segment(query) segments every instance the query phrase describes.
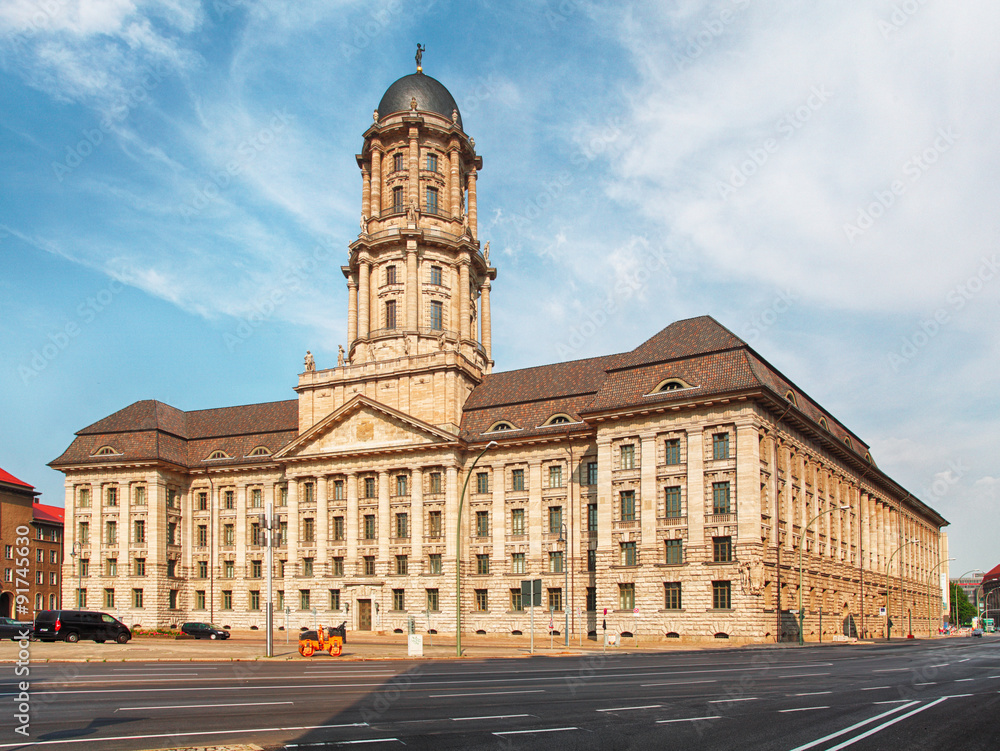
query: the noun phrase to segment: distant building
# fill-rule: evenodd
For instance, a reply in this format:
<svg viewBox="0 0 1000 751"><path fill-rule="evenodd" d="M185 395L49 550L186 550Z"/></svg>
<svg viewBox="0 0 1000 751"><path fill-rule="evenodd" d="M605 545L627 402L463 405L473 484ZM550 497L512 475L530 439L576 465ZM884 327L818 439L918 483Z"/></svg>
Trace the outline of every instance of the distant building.
<svg viewBox="0 0 1000 751"><path fill-rule="evenodd" d="M983 606L984 617L993 619L995 625L1000 625L1000 564L985 574L980 582L982 587L980 595Z"/></svg>
<svg viewBox="0 0 1000 751"><path fill-rule="evenodd" d="M129 623L156 626L209 619L238 628L263 628L267 576L260 516L273 503L282 534L274 569L277 610L290 612L290 627L348 620L351 629L405 632L411 616L422 631L455 631L456 571L461 556L463 626L471 632L526 633L530 625L519 581L540 577L554 629L596 635L602 628L663 638L767 641L798 636L798 550L804 549L803 602L806 638L827 634L881 633L888 573L890 606L897 623L940 621L941 586L933 574L946 557L942 517L886 475L873 461L866 444L743 341L709 316L676 322L629 352L506 372L493 373L490 292L498 273L478 235L477 176L483 165L451 94L435 79L419 73L396 80L381 99L357 157L361 181L361 228L341 268L348 286L347 347L336 366L318 369L309 353L290 401L184 412L157 401L140 401L81 430L52 466L65 473L67 524L82 549L78 568L64 567L64 599L114 612Z"/></svg>
<svg viewBox="0 0 1000 751"><path fill-rule="evenodd" d="M63 509L34 502L38 494L31 485L0 469L0 540L3 574L0 592L0 616L31 620L38 610L56 608L61 606ZM24 595L19 606L17 595Z"/></svg>

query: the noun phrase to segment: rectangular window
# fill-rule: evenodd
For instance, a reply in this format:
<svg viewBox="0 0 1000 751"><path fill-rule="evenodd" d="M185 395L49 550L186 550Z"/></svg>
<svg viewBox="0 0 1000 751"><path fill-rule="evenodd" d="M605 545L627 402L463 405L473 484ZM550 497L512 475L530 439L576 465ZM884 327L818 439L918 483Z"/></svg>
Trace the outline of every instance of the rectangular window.
<svg viewBox="0 0 1000 751"><path fill-rule="evenodd" d="M376 536L376 516L373 514L365 514L363 524L364 540L374 540Z"/></svg>
<svg viewBox="0 0 1000 751"><path fill-rule="evenodd" d="M277 533L277 544L280 546L286 546L288 537L288 525L287 521L279 521Z"/></svg>
<svg viewBox="0 0 1000 751"><path fill-rule="evenodd" d="M511 611L520 612L524 610L522 595L520 588L512 588L510 591L510 607Z"/></svg>
<svg viewBox="0 0 1000 751"><path fill-rule="evenodd" d="M344 480L334 480L334 500L345 500L344 489Z"/></svg>
<svg viewBox="0 0 1000 751"><path fill-rule="evenodd" d="M551 551L548 553L549 563L548 569L549 573L563 573L563 551Z"/></svg>
<svg viewBox="0 0 1000 751"><path fill-rule="evenodd" d="M251 560L250 574L250 578L257 579L262 578L262 571L263 565L260 559Z"/></svg>
<svg viewBox="0 0 1000 751"><path fill-rule="evenodd" d="M727 481L723 482L713 482L713 514L727 514L731 513L730 496L730 483Z"/></svg>
<svg viewBox="0 0 1000 751"><path fill-rule="evenodd" d="M302 576L314 576L314 559L311 557L307 557L302 559Z"/></svg>
<svg viewBox="0 0 1000 751"><path fill-rule="evenodd" d="M404 171L404 155L402 151L400 151L393 154L393 171L395 172Z"/></svg>
<svg viewBox="0 0 1000 751"><path fill-rule="evenodd" d="M145 576L146 570L146 558L134 558L134 575L138 577Z"/></svg>
<svg viewBox="0 0 1000 751"><path fill-rule="evenodd" d="M89 540L89 522L80 522L78 526L78 538L82 545L88 545L90 541Z"/></svg>
<svg viewBox="0 0 1000 751"><path fill-rule="evenodd" d="M118 506L118 495L116 486L110 486L106 488L106 506Z"/></svg>
<svg viewBox="0 0 1000 751"><path fill-rule="evenodd" d="M333 575L336 577L344 577L344 557L338 556L333 558Z"/></svg>
<svg viewBox="0 0 1000 751"><path fill-rule="evenodd" d="M562 465L554 465L549 467L548 480L549 484L548 485L549 488L559 488L563 487L562 470Z"/></svg>
<svg viewBox="0 0 1000 751"><path fill-rule="evenodd" d="M489 574L490 564L490 559L489 554L476 554L476 567L477 565L476 573L480 575L485 575Z"/></svg>
<svg viewBox="0 0 1000 751"><path fill-rule="evenodd" d="M392 589L392 609L395 611L401 611L405 610L405 589Z"/></svg>
<svg viewBox="0 0 1000 751"><path fill-rule="evenodd" d="M593 486L597 485L598 479L598 464L595 460L587 463L586 468L586 485Z"/></svg>
<svg viewBox="0 0 1000 751"><path fill-rule="evenodd" d="M442 266L430 266L430 284L438 286L442 286L443 283Z"/></svg>
<svg viewBox="0 0 1000 751"><path fill-rule="evenodd" d="M681 582L664 582L665 598L664 609L682 609L681 598Z"/></svg>
<svg viewBox="0 0 1000 751"><path fill-rule="evenodd" d="M303 518L302 535L302 542L307 543L315 543L315 523L313 518Z"/></svg>
<svg viewBox="0 0 1000 751"><path fill-rule="evenodd" d="M730 562L733 560L732 553L732 541L730 536L713 537L713 562Z"/></svg>
<svg viewBox="0 0 1000 751"><path fill-rule="evenodd" d="M598 507L596 503L590 503L587 507L587 522L588 526L587 528L589 532L596 532L598 529Z"/></svg>
<svg viewBox="0 0 1000 751"><path fill-rule="evenodd" d="M117 523L112 521L106 522L106 542L112 545L117 543Z"/></svg>
<svg viewBox="0 0 1000 751"><path fill-rule="evenodd" d="M428 536L432 538L437 538L441 537L443 533L442 524L442 512L437 510L428 512Z"/></svg>
<svg viewBox="0 0 1000 751"><path fill-rule="evenodd" d="M555 611L563 611L562 588L548 588L548 608L550 612Z"/></svg>
<svg viewBox="0 0 1000 751"><path fill-rule="evenodd" d="M395 514L395 536L398 538L409 538L408 513L403 512Z"/></svg>
<svg viewBox="0 0 1000 751"><path fill-rule="evenodd" d="M683 541L679 539L665 540L665 563L669 565L678 565L683 563L683 549L682 545Z"/></svg>
<svg viewBox="0 0 1000 751"><path fill-rule="evenodd" d="M436 588L426 589L426 608L428 611L435 612L439 611L439 590Z"/></svg>
<svg viewBox="0 0 1000 751"><path fill-rule="evenodd" d="M257 611L261 610L261 596L260 590L249 590L249 610L253 611Z"/></svg>
<svg viewBox="0 0 1000 751"><path fill-rule="evenodd" d="M169 590L168 597L168 608L172 610L176 610L178 606L178 598L179 590ZM80 606L83 607L83 603L80 603Z"/></svg>
<svg viewBox="0 0 1000 751"><path fill-rule="evenodd" d="M330 601L330 610L341 610L341 593L339 589L329 589Z"/></svg>
<svg viewBox="0 0 1000 751"><path fill-rule="evenodd" d="M511 572L517 574L521 574L525 573L525 553L521 552L511 554L512 559Z"/></svg>
<svg viewBox="0 0 1000 751"><path fill-rule="evenodd" d="M221 610L233 610L233 594L232 590L222 590L221 595Z"/></svg>
<svg viewBox="0 0 1000 751"><path fill-rule="evenodd" d="M718 433L713 435L713 460L723 460L729 458L729 433Z"/></svg>
<svg viewBox="0 0 1000 751"><path fill-rule="evenodd" d="M443 303L440 301L431 301L430 306L430 328L433 330L443 330Z"/></svg>
<svg viewBox="0 0 1000 751"><path fill-rule="evenodd" d="M430 574L442 574L442 558L441 554L429 554L429 559L428 561Z"/></svg>
<svg viewBox="0 0 1000 751"><path fill-rule="evenodd" d="M678 465L681 463L680 446L680 439L668 439L665 443L665 464L670 465Z"/></svg>
<svg viewBox="0 0 1000 751"><path fill-rule="evenodd" d="M595 612L597 609L596 587L586 587L586 610L589 612Z"/></svg>
<svg viewBox="0 0 1000 751"><path fill-rule="evenodd" d="M141 506L146 506L146 486L134 486L133 499L134 505Z"/></svg>
<svg viewBox="0 0 1000 751"><path fill-rule="evenodd" d="M393 187L392 195L393 201L392 211L395 213L401 213L405 210L404 197L404 190L402 186Z"/></svg>
<svg viewBox="0 0 1000 751"><path fill-rule="evenodd" d="M385 304L385 329L396 329L397 320L396 319L396 300L388 300Z"/></svg>
<svg viewBox="0 0 1000 751"><path fill-rule="evenodd" d="M626 566L637 566L637 555L636 542L634 541L620 543L621 551L621 565Z"/></svg>
<svg viewBox="0 0 1000 751"><path fill-rule="evenodd" d="M9 582L13 582L13 568L6 568L4 572L4 581Z"/></svg>
<svg viewBox="0 0 1000 751"><path fill-rule="evenodd" d="M440 494L442 491L441 472L431 472L429 475L429 494Z"/></svg>
<svg viewBox="0 0 1000 751"><path fill-rule="evenodd" d="M396 496L408 496L408 477L404 473L396 476Z"/></svg>
<svg viewBox="0 0 1000 751"><path fill-rule="evenodd" d="M231 546L235 544L235 525L231 524L225 524L223 527L222 544L226 546Z"/></svg>
<svg viewBox="0 0 1000 751"><path fill-rule="evenodd" d="M285 594L283 590L278 590L276 594L276 611L280 612L285 609Z"/></svg>
<svg viewBox="0 0 1000 751"><path fill-rule="evenodd" d="M303 484L302 503L309 505L314 503L315 499L315 493L314 495L315 485L311 482L307 482Z"/></svg>
<svg viewBox="0 0 1000 751"><path fill-rule="evenodd" d="M255 488L251 490L251 508L263 508L263 494L261 488Z"/></svg>
<svg viewBox="0 0 1000 751"><path fill-rule="evenodd" d="M512 470L511 481L511 489L514 491L525 491L525 478L524 469L519 468Z"/></svg>
<svg viewBox="0 0 1000 751"><path fill-rule="evenodd" d="M90 508L90 488L80 488L79 495L79 501L78 505L82 508Z"/></svg>
<svg viewBox="0 0 1000 751"><path fill-rule="evenodd" d="M208 511L208 492L198 492L196 496L196 500L197 510L202 511Z"/></svg>
<svg viewBox="0 0 1000 751"><path fill-rule="evenodd" d="M277 505L281 507L287 506L288 492L287 485L283 485L278 487L278 500Z"/></svg>
<svg viewBox="0 0 1000 751"><path fill-rule="evenodd" d="M439 190L434 187L427 187L426 192L426 212L430 214L435 215L439 213L438 206Z"/></svg>
<svg viewBox="0 0 1000 751"><path fill-rule="evenodd" d="M681 488L678 486L671 486L664 489L665 507L665 516L668 518L678 518L682 516L681 501Z"/></svg>
<svg viewBox="0 0 1000 751"><path fill-rule="evenodd" d="M587 550L587 571L591 572L596 571L596 549L591 548Z"/></svg>
<svg viewBox="0 0 1000 751"><path fill-rule="evenodd" d="M551 533L557 534L561 532L562 522L562 506L553 506L548 508L548 531Z"/></svg>
<svg viewBox="0 0 1000 751"><path fill-rule="evenodd" d="M235 490L229 489L224 491L223 496L223 508L226 510L235 510Z"/></svg>
<svg viewBox="0 0 1000 751"><path fill-rule="evenodd" d="M366 477L364 480L364 498L369 499L376 498L376 479L373 477Z"/></svg>
<svg viewBox="0 0 1000 751"><path fill-rule="evenodd" d="M204 560L197 561L197 578L204 579L208 579L208 562Z"/></svg>
<svg viewBox="0 0 1000 751"><path fill-rule="evenodd" d="M713 593L713 609L731 609L731 581L712 581Z"/></svg>
<svg viewBox="0 0 1000 751"><path fill-rule="evenodd" d="M139 609L143 608L143 589L139 588L132 588L132 608Z"/></svg>
<svg viewBox="0 0 1000 751"><path fill-rule="evenodd" d="M511 510L511 525L512 529L511 534L516 535L522 535L526 534L525 519L525 509L521 508Z"/></svg>
<svg viewBox="0 0 1000 751"><path fill-rule="evenodd" d="M53 549L50 553L50 564L58 564L58 551Z"/></svg>
<svg viewBox="0 0 1000 751"><path fill-rule="evenodd" d="M631 611L635 606L635 583L619 583L619 609Z"/></svg>
<svg viewBox="0 0 1000 751"><path fill-rule="evenodd" d="M395 265L388 265L386 268L386 285L395 285L397 282L397 270Z"/></svg>
<svg viewBox="0 0 1000 751"><path fill-rule="evenodd" d="M489 492L489 474L486 472L479 472L476 476L476 492L479 494L485 494Z"/></svg>
<svg viewBox="0 0 1000 751"><path fill-rule="evenodd" d="M86 588L80 588L77 593L77 606L80 608L86 608L87 604L87 592Z"/></svg>
<svg viewBox="0 0 1000 751"><path fill-rule="evenodd" d="M252 522L250 526L250 544L254 546L259 546L263 544L263 540L262 529L259 522Z"/></svg>
<svg viewBox="0 0 1000 751"><path fill-rule="evenodd" d="M475 589L475 608L477 612L488 612L488 590L484 589Z"/></svg>
<svg viewBox="0 0 1000 751"><path fill-rule="evenodd" d="M177 576L177 559L172 558L167 560L167 576L172 578Z"/></svg>
<svg viewBox="0 0 1000 751"><path fill-rule="evenodd" d="M620 469L625 470L630 470L635 469L635 446L632 444L625 444L620 447Z"/></svg>
<svg viewBox="0 0 1000 751"><path fill-rule="evenodd" d="M635 521L636 517L635 512L635 494L634 489L620 492L620 501L621 521Z"/></svg>
<svg viewBox="0 0 1000 751"><path fill-rule="evenodd" d="M223 578L230 579L235 578L235 561L231 560L227 560L223 562Z"/></svg>
<svg viewBox="0 0 1000 751"><path fill-rule="evenodd" d="M397 575L407 575L408 571L408 556L404 554L395 556L395 569Z"/></svg>
<svg viewBox="0 0 1000 751"><path fill-rule="evenodd" d="M112 588L104 588L104 607L107 609L113 609L115 606L115 590Z"/></svg>
<svg viewBox="0 0 1000 751"><path fill-rule="evenodd" d="M486 537L489 533L489 511L476 511L476 537Z"/></svg>
<svg viewBox="0 0 1000 751"><path fill-rule="evenodd" d="M300 597L299 610L309 610L311 606L311 593L309 589L300 590Z"/></svg>
<svg viewBox="0 0 1000 751"><path fill-rule="evenodd" d="M208 525L198 525L196 532L197 545L200 547L207 547L208 543Z"/></svg>
<svg viewBox="0 0 1000 751"><path fill-rule="evenodd" d="M345 517L341 516L333 517L333 539L336 541L342 541L346 539L346 532Z"/></svg>
<svg viewBox="0 0 1000 751"><path fill-rule="evenodd" d="M437 172L438 170L438 158L437 154L432 153L428 153L426 157L426 171Z"/></svg>
<svg viewBox="0 0 1000 751"><path fill-rule="evenodd" d="M40 549L36 549L36 562L40 563L44 563L44 550ZM40 529L36 531L40 531Z"/></svg>
<svg viewBox="0 0 1000 751"><path fill-rule="evenodd" d="M364 576L375 576L375 557L370 555L367 556L364 556L363 562L363 566Z"/></svg>

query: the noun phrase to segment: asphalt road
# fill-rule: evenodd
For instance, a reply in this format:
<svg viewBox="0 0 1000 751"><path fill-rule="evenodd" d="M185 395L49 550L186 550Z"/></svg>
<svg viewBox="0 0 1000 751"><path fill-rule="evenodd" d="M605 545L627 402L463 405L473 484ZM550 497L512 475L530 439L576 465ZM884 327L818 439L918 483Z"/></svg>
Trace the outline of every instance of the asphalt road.
<svg viewBox="0 0 1000 751"><path fill-rule="evenodd" d="M0 750L29 747L63 749L159 749L254 744L267 749L303 749L360 745L366 748L501 749L778 749L785 751L853 749L997 749L1000 737L1000 637L915 643L622 655L447 661L342 662L330 657L283 663L144 663L50 664L30 667L30 740L14 733L16 705L11 664L4 667Z"/></svg>

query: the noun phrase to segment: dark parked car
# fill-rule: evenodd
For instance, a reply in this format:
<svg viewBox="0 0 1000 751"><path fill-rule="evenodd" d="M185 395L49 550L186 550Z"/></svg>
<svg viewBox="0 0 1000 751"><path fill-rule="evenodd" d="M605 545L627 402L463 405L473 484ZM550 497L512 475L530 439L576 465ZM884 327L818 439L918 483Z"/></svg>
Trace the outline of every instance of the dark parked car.
<svg viewBox="0 0 1000 751"><path fill-rule="evenodd" d="M231 636L229 632L213 624L198 622L188 622L181 625L181 632L196 639L202 639L202 638L215 640L220 639L227 639Z"/></svg>
<svg viewBox="0 0 1000 751"><path fill-rule="evenodd" d="M0 617L0 639L9 639L13 641L17 641L23 638L31 638L33 627L32 621L24 622L5 617Z"/></svg>
<svg viewBox="0 0 1000 751"><path fill-rule="evenodd" d="M40 641L52 641L61 640L74 643L82 639L89 639L99 643L111 640L121 644L127 643L132 637L130 629L114 617L105 613L92 611L54 610L48 610L37 613L34 623L34 638Z"/></svg>

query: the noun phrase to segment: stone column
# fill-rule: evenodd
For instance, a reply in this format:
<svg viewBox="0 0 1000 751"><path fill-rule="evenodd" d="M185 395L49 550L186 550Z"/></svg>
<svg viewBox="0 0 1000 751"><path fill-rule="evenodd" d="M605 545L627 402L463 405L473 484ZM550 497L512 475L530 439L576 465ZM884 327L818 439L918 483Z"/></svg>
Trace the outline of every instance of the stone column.
<svg viewBox="0 0 1000 751"><path fill-rule="evenodd" d="M470 325L471 321L470 298L469 259L463 259L459 267L459 308L460 326L459 331L460 339L464 341L470 338Z"/></svg>
<svg viewBox="0 0 1000 751"><path fill-rule="evenodd" d="M328 558L329 523L328 480L326 474L319 474L316 481L316 560L315 573L317 578L323 577L328 574L327 562Z"/></svg>
<svg viewBox="0 0 1000 751"><path fill-rule="evenodd" d="M470 230L474 240L478 237L477 222L477 196L476 192L477 170L473 165L468 175L468 218Z"/></svg>
<svg viewBox="0 0 1000 751"><path fill-rule="evenodd" d="M498 462L493 464L491 468L492 485L491 489L492 499L490 535L492 541L491 562L491 570L495 575L505 570L505 511L504 496L505 474L504 464ZM492 567L497 567L495 571Z"/></svg>
<svg viewBox="0 0 1000 751"><path fill-rule="evenodd" d="M352 276L348 281L348 327L347 338L348 352L350 351L350 347L358 336L358 285L356 279Z"/></svg>
<svg viewBox="0 0 1000 751"><path fill-rule="evenodd" d="M456 554L456 536L460 521L458 517L459 494L460 490L458 486L459 480L458 468L454 466L447 466L445 472L445 508L443 530L445 537L445 557L454 561Z"/></svg>
<svg viewBox="0 0 1000 751"><path fill-rule="evenodd" d="M345 567L345 577L350 578L354 575L357 562L359 534L359 512L358 507L359 491L358 487L359 479L356 471L346 472L345 480L347 496L346 518L345 525L346 546Z"/></svg>
<svg viewBox="0 0 1000 751"><path fill-rule="evenodd" d="M409 139L408 154L408 178L407 205L414 203L419 207L421 207L419 188L419 148L418 137L419 133L417 127L411 126L408 132Z"/></svg>
<svg viewBox="0 0 1000 751"><path fill-rule="evenodd" d="M372 215L371 208L372 186L370 168L367 164L362 166L363 189L362 204L362 212L365 217L371 218ZM367 233L367 223L362 229Z"/></svg>
<svg viewBox="0 0 1000 751"><path fill-rule="evenodd" d="M481 288L481 342L485 351L487 360L492 360L491 349L491 319L490 296L491 284L490 279L486 277Z"/></svg>
<svg viewBox="0 0 1000 751"><path fill-rule="evenodd" d="M417 249L417 244L415 240L408 240L406 244L406 330L415 331L418 327L419 293Z"/></svg>
<svg viewBox="0 0 1000 751"><path fill-rule="evenodd" d="M461 180L459 159L460 155L459 145L457 139L453 139L450 145L449 154L450 167L449 170L449 210L452 218L457 221L461 221Z"/></svg>
<svg viewBox="0 0 1000 751"><path fill-rule="evenodd" d="M370 263L366 256L360 260L358 274L359 274L358 295L358 338L367 339L370 334Z"/></svg>
<svg viewBox="0 0 1000 751"><path fill-rule="evenodd" d="M288 537L286 547L287 559L286 584L290 578L294 587L295 582L295 573L301 574L299 563L299 505L298 496L299 478L288 478L288 492L287 521ZM297 608L297 599L293 596L298 594L286 587L286 605Z"/></svg>
<svg viewBox="0 0 1000 751"><path fill-rule="evenodd" d="M421 468L413 468L411 472L411 494L410 517L411 528L410 532L411 538L411 558L414 563L421 561L420 571L426 573L423 561L423 545L424 523L423 498L423 477ZM416 569L410 573L417 573Z"/></svg>
<svg viewBox="0 0 1000 751"><path fill-rule="evenodd" d="M735 493L738 529L737 542L742 543L751 543L756 546L760 543L761 521L761 513L767 513L760 506L760 444L756 427L749 421L736 424L735 446L736 468L736 484Z"/></svg>
<svg viewBox="0 0 1000 751"><path fill-rule="evenodd" d="M380 217L382 209L382 201L381 196L383 179L381 165L381 144L376 138L371 145L371 193L370 202L371 215L374 219Z"/></svg>
<svg viewBox="0 0 1000 751"><path fill-rule="evenodd" d="M640 436L640 443L638 447L640 474L640 485L638 494L640 527L639 562L643 567L661 560L657 532L657 499L656 434L652 433ZM644 611L653 604L646 600L642 606ZM657 602L654 609L661 607L662 603ZM639 596L637 591L637 606Z"/></svg>
<svg viewBox="0 0 1000 751"><path fill-rule="evenodd" d="M687 428L687 474L686 481L688 534L687 539L687 547L704 548L705 538L706 490L704 478L704 444L703 429L699 427ZM689 551L684 550L684 561L689 562ZM692 603L691 607L700 607L700 604ZM711 602L703 599L702 602Z"/></svg>
<svg viewBox="0 0 1000 751"><path fill-rule="evenodd" d="M247 550L249 546L249 538L248 505L247 501L248 489L245 479L238 482L235 490L236 498L235 537L235 573L238 586L234 586L233 601L234 609L241 608L245 611L249 610L245 584L248 575L247 566Z"/></svg>
<svg viewBox="0 0 1000 751"><path fill-rule="evenodd" d="M394 571L390 559L390 538L393 533L390 515L389 487L390 475L384 470L378 472L377 480L378 484L378 518L377 522L378 558L378 564L382 569L382 575L389 575Z"/></svg>
<svg viewBox="0 0 1000 751"><path fill-rule="evenodd" d="M527 473L528 493L528 554L526 564L528 574L534 579L536 573L546 570L545 562L542 558L542 536L548 529L547 509L542 504L542 470L540 461L536 459L529 460ZM610 519L608 526L610 531Z"/></svg>

